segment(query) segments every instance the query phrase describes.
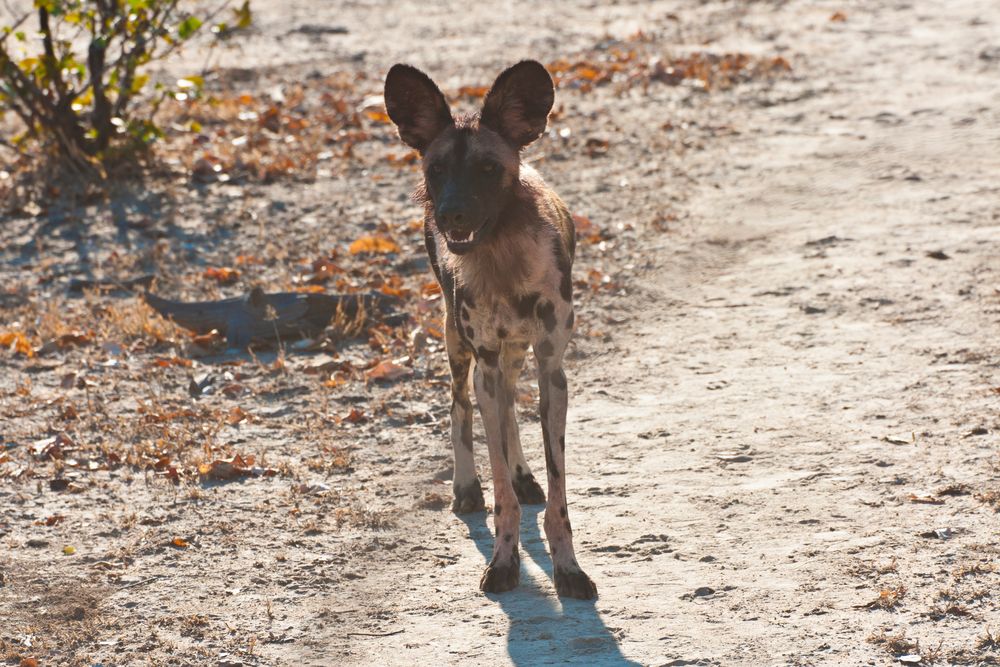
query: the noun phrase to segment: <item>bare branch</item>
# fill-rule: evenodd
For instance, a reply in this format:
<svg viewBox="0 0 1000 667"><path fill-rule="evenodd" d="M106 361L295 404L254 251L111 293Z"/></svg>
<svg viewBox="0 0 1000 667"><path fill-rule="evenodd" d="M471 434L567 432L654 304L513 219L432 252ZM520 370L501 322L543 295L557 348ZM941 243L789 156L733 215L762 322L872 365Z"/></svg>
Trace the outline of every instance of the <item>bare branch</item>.
<svg viewBox="0 0 1000 667"><path fill-rule="evenodd" d="M39 28L42 35L45 54L44 58L47 75L51 78L59 95L59 99L57 104L61 105L65 102L66 92L66 88L55 52L50 24L48 11L44 6L40 6L38 11L39 21Z"/></svg>
<svg viewBox="0 0 1000 667"><path fill-rule="evenodd" d="M8 37L15 32L17 28L27 20L31 15L31 13L26 13L11 26L9 26L11 32L0 35L0 46L2 46ZM12 12L8 6L8 11Z"/></svg>

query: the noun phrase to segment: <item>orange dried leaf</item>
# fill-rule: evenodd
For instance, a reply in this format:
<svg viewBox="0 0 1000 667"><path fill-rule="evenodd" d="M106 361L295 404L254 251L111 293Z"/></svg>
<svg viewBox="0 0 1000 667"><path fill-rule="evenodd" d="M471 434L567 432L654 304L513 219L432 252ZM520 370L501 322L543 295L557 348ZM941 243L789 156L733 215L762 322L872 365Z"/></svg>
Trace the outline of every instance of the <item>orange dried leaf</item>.
<svg viewBox="0 0 1000 667"><path fill-rule="evenodd" d="M343 419L352 423L363 423L368 421L368 417L365 415L364 411L357 408L352 408L350 413Z"/></svg>
<svg viewBox="0 0 1000 667"><path fill-rule="evenodd" d="M350 379L349 374L343 371L337 371L332 373L329 379L324 382L324 387L333 388L346 384Z"/></svg>
<svg viewBox="0 0 1000 667"><path fill-rule="evenodd" d="M384 283L378 290L382 293L391 296L403 298L408 297L411 293L410 289L394 287Z"/></svg>
<svg viewBox="0 0 1000 667"><path fill-rule="evenodd" d="M323 257L313 261L310 265L309 272L300 279L304 282L314 283L318 284L326 281L335 275L344 273L344 269L333 262L330 258Z"/></svg>
<svg viewBox="0 0 1000 667"><path fill-rule="evenodd" d="M55 341L57 346L62 349L77 345L84 345L92 342L92 337L90 333L75 331L58 336Z"/></svg>
<svg viewBox="0 0 1000 667"><path fill-rule="evenodd" d="M377 365L365 372L365 376L370 380L392 382L401 378L409 376L413 373L412 369L404 366L399 365L391 361L386 360L379 363Z"/></svg>
<svg viewBox="0 0 1000 667"><path fill-rule="evenodd" d="M394 152L387 155L387 160L391 166L404 166L413 164L419 160L419 154L415 151L410 151L398 157Z"/></svg>
<svg viewBox="0 0 1000 667"><path fill-rule="evenodd" d="M321 293L325 293L326 289L323 285L313 284L307 285L299 285L292 288L292 291L300 293L310 293L314 294Z"/></svg>
<svg viewBox="0 0 1000 667"><path fill-rule="evenodd" d="M845 13L841 11L838 11L831 15L829 19L832 22L844 22L848 19Z"/></svg>
<svg viewBox="0 0 1000 667"><path fill-rule="evenodd" d="M65 515L60 515L56 514L48 517L43 520L39 520L34 522L35 525L53 526L65 519Z"/></svg>
<svg viewBox="0 0 1000 667"><path fill-rule="evenodd" d="M364 112L367 117L373 121L381 123L388 124L392 122L389 116L385 111L378 109L369 109Z"/></svg>
<svg viewBox="0 0 1000 667"><path fill-rule="evenodd" d="M210 267L204 271L203 278L215 280L221 284L230 284L236 281L240 275L238 270L228 267Z"/></svg>
<svg viewBox="0 0 1000 667"><path fill-rule="evenodd" d="M790 64L784 57L778 56L773 58L770 62L771 69L775 70L790 71L792 69Z"/></svg>
<svg viewBox="0 0 1000 667"><path fill-rule="evenodd" d="M178 548L188 548L191 544L183 538L179 537L174 537L171 542L171 545Z"/></svg>
<svg viewBox="0 0 1000 667"><path fill-rule="evenodd" d="M381 235L377 236L365 236L354 241L349 248L350 252L355 255L364 253L371 254L378 254L399 253L401 250L400 246L393 240L386 236Z"/></svg>
<svg viewBox="0 0 1000 667"><path fill-rule="evenodd" d="M583 236L588 236L596 231L597 227L587 216L576 214L572 216L578 235Z"/></svg>
<svg viewBox="0 0 1000 667"><path fill-rule="evenodd" d="M193 363L192 360L179 357L159 357L152 362L152 365L163 368L172 366L191 367Z"/></svg>
<svg viewBox="0 0 1000 667"><path fill-rule="evenodd" d="M234 406L230 411L226 420L229 425L236 425L248 418L248 414L243 409L238 406Z"/></svg>
<svg viewBox="0 0 1000 667"><path fill-rule="evenodd" d="M192 335L192 341L197 345L206 347L210 347L221 342L225 339L218 330L214 329L210 332L205 334L196 335Z"/></svg>
<svg viewBox="0 0 1000 667"><path fill-rule="evenodd" d="M24 355L29 358L34 357L34 350L25 334L18 332L6 332L0 334L0 346L6 347L12 352Z"/></svg>
<svg viewBox="0 0 1000 667"><path fill-rule="evenodd" d="M467 85L459 88L457 96L475 98L481 98L485 96L489 90L489 88L485 86L475 86Z"/></svg>

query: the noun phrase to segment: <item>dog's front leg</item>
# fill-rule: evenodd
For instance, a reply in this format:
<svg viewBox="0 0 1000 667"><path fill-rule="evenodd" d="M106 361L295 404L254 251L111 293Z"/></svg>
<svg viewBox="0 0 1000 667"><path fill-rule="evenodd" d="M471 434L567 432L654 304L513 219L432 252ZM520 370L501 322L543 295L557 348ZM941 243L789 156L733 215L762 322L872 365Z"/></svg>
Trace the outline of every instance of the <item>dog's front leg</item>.
<svg viewBox="0 0 1000 667"><path fill-rule="evenodd" d="M505 387L510 400L506 414L506 437L508 445L508 453L507 460L516 494L519 502L528 505L543 504L545 500L544 492L532 473L524 455L521 447L514 403L517 395L517 382L521 372L528 347L527 343L511 343L502 345L501 368L505 382Z"/></svg>
<svg viewBox="0 0 1000 667"><path fill-rule="evenodd" d="M451 436L454 454L453 498L452 510L459 514L478 512L485 509L484 497L479 479L476 472L473 454L473 442L472 425L473 411L468 388L469 373L473 357L471 348L462 341L458 333L452 312L447 312L446 317L446 345L452 377Z"/></svg>
<svg viewBox="0 0 1000 667"><path fill-rule="evenodd" d="M568 399L567 379L562 367L562 358L569 339L568 331L557 331L533 345L538 364L540 399L540 413L548 479L548 497L543 525L553 559L555 584L558 595L581 599L591 599L597 596L596 586L577 563L572 540L572 531L567 511L565 468L565 429Z"/></svg>
<svg viewBox="0 0 1000 667"><path fill-rule="evenodd" d="M474 377L475 390L485 429L493 480L495 502L494 507L495 541L492 559L483 574L480 583L480 588L485 592L497 593L511 590L519 584L520 560L518 550L521 509L515 494L509 469L506 414L509 409L513 409L512 396L506 389L503 374L498 364L498 354L494 353L489 359L478 354Z"/></svg>

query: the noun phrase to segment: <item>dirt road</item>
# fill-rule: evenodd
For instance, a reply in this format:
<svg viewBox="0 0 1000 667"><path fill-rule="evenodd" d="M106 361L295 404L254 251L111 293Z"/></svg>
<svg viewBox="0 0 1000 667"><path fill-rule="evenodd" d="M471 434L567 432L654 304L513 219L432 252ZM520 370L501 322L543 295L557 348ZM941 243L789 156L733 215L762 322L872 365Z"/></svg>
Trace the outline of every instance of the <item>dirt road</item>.
<svg viewBox="0 0 1000 667"><path fill-rule="evenodd" d="M457 517L442 508L450 476L444 387L412 397L402 389L381 399L436 418L326 433L305 415L317 400L261 375L256 407L267 419L238 433L246 447L267 446L294 471L285 476L176 492L168 485L111 479L72 498L56 497L23 484L3 490L8 574L0 598L20 613L19 634L2 636L9 656L39 619L26 611L32 595L54 608L99 607L63 647L51 646L50 663L179 664L855 665L910 664L998 664L1000 658L1000 169L1000 6L961 0L942 3L686 3L512 5L510 23L483 9L399 7L387 13L356 4L330 15L301 4L259 8L255 54L312 69L319 59L365 52L366 69L403 59L425 67L450 87L484 78L522 53L548 60L642 30L666 50L783 56L792 66L789 75L703 93L680 86L559 92L563 112L553 126L608 141L599 158L560 149L558 134L533 151L538 167L576 211L618 234L607 249L585 248L580 272L596 268L621 285L582 301L580 333L569 370L571 396L567 437L568 485L579 559L599 587L596 604L556 598L541 530L541 508L525 508L522 523L522 586L507 595L483 596L475 585L493 546L489 514ZM125 576L109 584L87 570L29 548L33 519L56 512L73 517L59 537L65 541L106 522L91 551L130 558ZM348 204L346 217L414 215L404 197L417 175L397 172L367 200ZM318 183L261 187L253 196L315 204L339 197L344 185ZM317 477L307 458L346 441L354 445L353 474ZM537 471L543 470L539 432L525 402L525 450ZM196 551L163 549L166 534L201 535ZM347 26L342 38L299 28L306 24ZM477 455L485 481L489 471L477 421ZM93 602L67 602L82 590Z"/></svg>

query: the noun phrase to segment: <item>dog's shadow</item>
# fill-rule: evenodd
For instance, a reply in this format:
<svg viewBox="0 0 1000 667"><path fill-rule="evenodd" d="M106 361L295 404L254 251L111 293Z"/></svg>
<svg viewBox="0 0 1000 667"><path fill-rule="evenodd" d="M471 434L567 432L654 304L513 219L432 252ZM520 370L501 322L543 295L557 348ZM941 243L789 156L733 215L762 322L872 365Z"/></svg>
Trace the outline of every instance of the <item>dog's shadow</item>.
<svg viewBox="0 0 1000 667"><path fill-rule="evenodd" d="M602 620L594 602L554 597L554 589L552 563L539 531L538 516L543 510L543 506L522 506L521 541L523 552L546 576L542 581L527 572L522 560L521 583L515 590L499 594L487 594L488 598L498 603L511 622L508 634L508 653L514 665L563 664L581 664L605 666L636 666L640 664L624 657L617 640ZM486 512L459 516L468 528L469 534L488 564L492 556L494 537L486 521Z"/></svg>

